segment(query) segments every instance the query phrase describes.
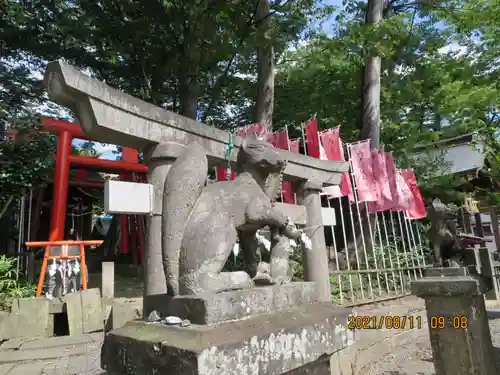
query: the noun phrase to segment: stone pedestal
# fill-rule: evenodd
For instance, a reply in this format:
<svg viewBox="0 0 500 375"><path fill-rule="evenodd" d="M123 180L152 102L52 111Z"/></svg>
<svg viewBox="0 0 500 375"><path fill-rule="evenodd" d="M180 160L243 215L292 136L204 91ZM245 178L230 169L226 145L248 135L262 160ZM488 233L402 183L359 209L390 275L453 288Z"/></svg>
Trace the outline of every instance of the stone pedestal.
<svg viewBox="0 0 500 375"><path fill-rule="evenodd" d="M411 284L413 294L425 299L426 309L436 375L493 375L497 373L495 367L493 347L490 333L481 283L473 277L465 276L466 268L456 268L449 271L439 270L428 272L428 276L416 281Z"/></svg>
<svg viewBox="0 0 500 375"><path fill-rule="evenodd" d="M470 271L469 267L444 267L442 268L434 267L424 269L423 274L424 277L443 277L466 276L470 276Z"/></svg>
<svg viewBox="0 0 500 375"><path fill-rule="evenodd" d="M251 289L231 291L214 294L190 296L181 296L173 297L165 295L150 297L147 305L158 312L163 316L175 316L186 319L195 324L211 324L240 319L276 311L318 301L316 284L312 282L297 282L278 286L272 286L256 287Z"/></svg>
<svg viewBox="0 0 500 375"><path fill-rule="evenodd" d="M314 283L294 283L289 285L256 288L246 291L227 292L205 297L179 297L176 302L178 311L198 322L210 322L215 324L195 324L185 327L139 321L129 322L124 326L111 332L106 336L101 355L101 366L110 373L125 375L147 375L160 374L183 375L231 375L254 374L331 375L329 359L332 354L348 345L350 333L346 328L348 310L335 308L329 303L316 302Z"/></svg>
<svg viewBox="0 0 500 375"><path fill-rule="evenodd" d="M322 184L318 182L309 180L303 183L298 193L299 203L305 206L307 214L306 233L311 240L312 244L312 251L306 252L303 255L304 277L306 281L312 281L316 283L318 288L318 297L320 301L327 302L331 302L331 287L329 277L328 261L323 225L321 199L319 194L322 190Z"/></svg>

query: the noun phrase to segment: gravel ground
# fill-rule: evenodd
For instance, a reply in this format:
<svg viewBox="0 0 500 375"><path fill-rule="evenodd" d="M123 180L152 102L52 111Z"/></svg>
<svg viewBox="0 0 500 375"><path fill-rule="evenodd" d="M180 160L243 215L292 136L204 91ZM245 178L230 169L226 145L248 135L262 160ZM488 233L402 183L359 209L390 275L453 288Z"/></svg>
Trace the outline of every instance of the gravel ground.
<svg viewBox="0 0 500 375"><path fill-rule="evenodd" d="M432 359L432 354L429 341L429 337L427 329L421 329L416 335L412 335L409 339L401 344L393 353L362 369L357 373L348 375L428 375L435 374ZM98 339L97 341L87 344L85 354L71 357L64 357L57 360L45 362L48 366L41 373L43 375L112 375L107 373L100 368L100 357L101 343ZM488 312L490 316L490 330L497 357L497 367L499 375L500 373L500 306L495 306L493 310L489 309ZM39 371L22 371L23 375L41 375ZM0 363L0 374L2 374L2 366Z"/></svg>
<svg viewBox="0 0 500 375"><path fill-rule="evenodd" d="M396 351L365 368L357 374L352 375L431 375L435 374L432 358L432 354L427 330L422 329L417 336L413 336L401 345L400 345ZM86 367L77 375L106 375L106 373L100 369L100 345L86 357L88 361ZM494 345L497 349L497 364L500 374L500 309L495 312L495 319L490 319L490 329Z"/></svg>
<svg viewBox="0 0 500 375"><path fill-rule="evenodd" d="M359 375L431 375L435 374L433 363L428 331L422 329L417 337L413 336L407 341L400 345L396 351L365 368L361 371ZM500 309L498 310L489 310L490 320L490 330L495 350L497 365L497 370L500 374Z"/></svg>
<svg viewBox="0 0 500 375"><path fill-rule="evenodd" d="M89 344L93 346L86 357L86 363L84 368L79 372L74 375L106 375L108 372L103 371L100 366L100 362L101 344Z"/></svg>

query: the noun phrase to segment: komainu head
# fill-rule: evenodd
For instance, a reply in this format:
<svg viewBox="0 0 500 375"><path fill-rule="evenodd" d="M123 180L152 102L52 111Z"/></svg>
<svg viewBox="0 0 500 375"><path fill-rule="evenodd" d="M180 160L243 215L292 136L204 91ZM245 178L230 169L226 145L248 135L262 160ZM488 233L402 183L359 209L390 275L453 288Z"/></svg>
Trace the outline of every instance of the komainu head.
<svg viewBox="0 0 500 375"><path fill-rule="evenodd" d="M259 169L268 173L277 173L282 171L286 165L286 161L281 157L279 152L269 143L258 138L254 133L248 134L243 142L237 157L237 170L239 173L255 169Z"/></svg>

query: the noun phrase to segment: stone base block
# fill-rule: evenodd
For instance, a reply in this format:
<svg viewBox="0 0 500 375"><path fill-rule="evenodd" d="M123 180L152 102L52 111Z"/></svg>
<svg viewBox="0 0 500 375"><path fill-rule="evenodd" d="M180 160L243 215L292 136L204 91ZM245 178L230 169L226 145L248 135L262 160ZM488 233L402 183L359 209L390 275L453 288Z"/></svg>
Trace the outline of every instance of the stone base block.
<svg viewBox="0 0 500 375"><path fill-rule="evenodd" d="M124 326L110 332L106 337L101 352L101 367L111 373L123 375L147 375L160 374L183 375L236 375L249 374L330 375L329 357L335 352L348 346L352 333L346 329L347 316L351 310L334 308L331 304L318 302L284 310L273 314L266 314L242 320L207 326L194 325L189 327L167 326L160 323L129 322Z"/></svg>
<svg viewBox="0 0 500 375"><path fill-rule="evenodd" d="M141 319L142 317L143 302L142 298L114 298L112 305L111 313L107 322L106 323L106 331L122 327L127 322L133 320Z"/></svg>
<svg viewBox="0 0 500 375"><path fill-rule="evenodd" d="M443 268L431 267L432 268L427 268L422 272L424 272L423 277L443 277L464 276L470 276L469 267L447 267Z"/></svg>
<svg viewBox="0 0 500 375"><path fill-rule="evenodd" d="M277 311L282 309L318 301L316 284L312 282L295 282L290 284L250 288L246 290L239 290L207 295L169 297L164 295L149 296L146 304L148 309L147 314L153 309L158 311L163 316L171 315L190 320L193 324L213 324Z"/></svg>
<svg viewBox="0 0 500 375"><path fill-rule="evenodd" d="M21 298L13 300L10 314L4 316L0 323L0 341L13 338L51 337L53 333L53 325L51 321L52 317L49 313L50 309L50 301L44 298Z"/></svg>

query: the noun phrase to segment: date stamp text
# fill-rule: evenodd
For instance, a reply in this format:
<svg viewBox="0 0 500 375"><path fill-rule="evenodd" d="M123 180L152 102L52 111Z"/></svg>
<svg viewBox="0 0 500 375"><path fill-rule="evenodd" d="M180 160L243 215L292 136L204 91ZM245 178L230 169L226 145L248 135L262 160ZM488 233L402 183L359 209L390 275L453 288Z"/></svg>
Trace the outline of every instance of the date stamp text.
<svg viewBox="0 0 500 375"><path fill-rule="evenodd" d="M373 329L396 329L400 330L409 329L421 329L424 322L422 316L416 315L417 316L405 315L372 315L374 316L366 315L348 315L347 328L352 330Z"/></svg>

